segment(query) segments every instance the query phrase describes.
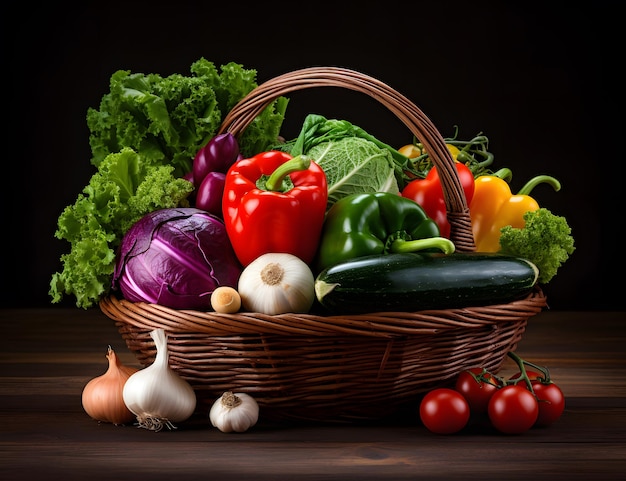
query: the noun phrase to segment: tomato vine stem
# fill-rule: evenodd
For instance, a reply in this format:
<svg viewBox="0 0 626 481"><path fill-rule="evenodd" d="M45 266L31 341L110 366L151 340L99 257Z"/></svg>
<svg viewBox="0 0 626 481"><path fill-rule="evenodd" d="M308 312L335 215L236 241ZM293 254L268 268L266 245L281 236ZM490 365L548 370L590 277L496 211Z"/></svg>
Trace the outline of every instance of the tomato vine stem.
<svg viewBox="0 0 626 481"><path fill-rule="evenodd" d="M530 379L528 375L526 369L526 365L540 371L543 376L542 383L547 384L551 383L550 378L549 371L546 367L540 366L531 362L525 360L513 352L512 351L507 353L508 357L509 357L515 361L520 371L520 377L510 381L506 384L516 384L522 380L526 383L527 388L534 394L534 390Z"/></svg>

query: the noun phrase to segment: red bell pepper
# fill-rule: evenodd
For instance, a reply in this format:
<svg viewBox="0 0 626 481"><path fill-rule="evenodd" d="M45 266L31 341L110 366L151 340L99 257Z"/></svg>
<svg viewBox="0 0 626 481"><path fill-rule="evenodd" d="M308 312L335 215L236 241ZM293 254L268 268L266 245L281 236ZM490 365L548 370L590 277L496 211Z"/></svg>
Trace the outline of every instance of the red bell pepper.
<svg viewBox="0 0 626 481"><path fill-rule="evenodd" d="M424 179L420 178L413 180L402 190L401 195L415 201L423 208L427 215L437 223L442 237L450 238L450 225L447 218L447 212L442 188L436 167L432 167ZM471 201L474 193L475 184L473 175L470 169L464 164L460 162L456 162L455 164L468 206Z"/></svg>
<svg viewBox="0 0 626 481"><path fill-rule="evenodd" d="M231 166L226 175L222 207L225 226L235 252L242 265L246 266L259 256L266 253L291 253L309 264L313 261L318 246L325 215L328 193L327 180L324 172L318 164L303 156L293 157L285 152L267 151L250 158L240 160Z"/></svg>

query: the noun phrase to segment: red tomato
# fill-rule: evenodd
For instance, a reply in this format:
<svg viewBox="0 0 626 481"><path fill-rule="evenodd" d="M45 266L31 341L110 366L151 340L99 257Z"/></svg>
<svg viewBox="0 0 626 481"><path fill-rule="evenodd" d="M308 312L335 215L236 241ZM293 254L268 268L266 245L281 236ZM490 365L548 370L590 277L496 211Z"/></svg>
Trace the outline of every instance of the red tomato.
<svg viewBox="0 0 626 481"><path fill-rule="evenodd" d="M528 377L531 381L534 380L541 380L545 379L545 378L544 374L534 371L530 370L526 370L526 373ZM517 372L516 374L512 375L509 379L509 380L514 381L521 378L522 375L521 372Z"/></svg>
<svg viewBox="0 0 626 481"><path fill-rule="evenodd" d="M488 406L488 415L492 424L498 431L508 434L520 434L531 428L537 420L539 410L537 400L533 394L521 385L508 385L501 388L492 396Z"/></svg>
<svg viewBox="0 0 626 481"><path fill-rule="evenodd" d="M492 395L498 390L499 382L492 374L480 368L473 368L468 370L461 372L458 377L454 388L463 395L469 404L471 412L477 414L486 414L489 401Z"/></svg>
<svg viewBox="0 0 626 481"><path fill-rule="evenodd" d="M559 387L552 382L548 383L544 383L535 380L531 382L536 397L538 401L538 416L535 425L540 427L547 426L558 420L561 416L565 407L565 398L563 393Z"/></svg>
<svg viewBox="0 0 626 481"><path fill-rule="evenodd" d="M469 420L470 414L470 410L469 405L462 394L452 389L444 388L438 388L427 393L422 400L420 407L420 418L425 427L432 432L438 434L450 434L458 432L465 427Z"/></svg>

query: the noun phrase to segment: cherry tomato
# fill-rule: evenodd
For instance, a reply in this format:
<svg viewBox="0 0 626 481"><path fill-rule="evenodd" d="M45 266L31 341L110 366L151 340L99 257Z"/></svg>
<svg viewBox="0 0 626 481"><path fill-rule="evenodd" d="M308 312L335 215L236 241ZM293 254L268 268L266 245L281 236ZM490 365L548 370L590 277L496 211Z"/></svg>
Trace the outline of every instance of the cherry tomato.
<svg viewBox="0 0 626 481"><path fill-rule="evenodd" d="M526 370L526 373L530 381L531 380L544 380L545 378L544 374L531 370ZM517 372L509 378L509 380L514 381L520 379L522 376L521 372Z"/></svg>
<svg viewBox="0 0 626 481"><path fill-rule="evenodd" d="M477 414L483 414L487 412L488 403L492 396L498 389L499 383L497 379L490 373L481 368L472 368L460 373L456 381L455 389L463 395L469 404L471 412Z"/></svg>
<svg viewBox="0 0 626 481"><path fill-rule="evenodd" d="M538 416L534 426L543 427L552 424L560 418L565 408L565 398L563 392L554 382L544 383L534 379L531 383L536 397L538 401Z"/></svg>
<svg viewBox="0 0 626 481"><path fill-rule="evenodd" d="M451 154L453 159L456 161L459 153L461 151L454 145L450 144L446 144L447 147Z"/></svg>
<svg viewBox="0 0 626 481"><path fill-rule="evenodd" d="M491 397L488 406L488 415L492 424L498 431L508 434L520 434L531 428L537 420L539 409L537 401L534 395L522 385L518 385L508 385L501 388Z"/></svg>
<svg viewBox="0 0 626 481"><path fill-rule="evenodd" d="M424 149L420 146L413 144L408 144L399 148L398 151L403 155L411 159L416 158L426 153ZM455 161L460 150L454 145L450 144L446 144L446 145L452 156Z"/></svg>
<svg viewBox="0 0 626 481"><path fill-rule="evenodd" d="M424 152L421 148L414 144L408 144L399 148L398 151L403 155L411 159L416 158L424 154Z"/></svg>
<svg viewBox="0 0 626 481"><path fill-rule="evenodd" d="M458 432L466 426L469 420L470 414L470 409L469 405L461 393L452 389L444 388L438 388L427 393L422 400L419 408L421 421L427 429L436 434L450 434Z"/></svg>

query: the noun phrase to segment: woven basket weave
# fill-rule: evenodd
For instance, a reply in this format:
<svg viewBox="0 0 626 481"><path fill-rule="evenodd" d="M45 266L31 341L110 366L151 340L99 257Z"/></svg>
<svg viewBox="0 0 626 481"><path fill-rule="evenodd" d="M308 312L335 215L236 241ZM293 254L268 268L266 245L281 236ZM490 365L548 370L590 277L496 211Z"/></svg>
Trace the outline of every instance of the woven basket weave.
<svg viewBox="0 0 626 481"><path fill-rule="evenodd" d="M547 300L539 287L527 297L507 304L413 312L392 312L339 316L320 316L313 314L287 314L271 316L247 312L228 314L173 309L149 303L132 303L111 295L100 302L100 309L114 321L127 345L144 367L154 362L156 350L149 332L162 327L168 333L169 365L194 387L199 403L207 407L225 391L245 392L255 397L265 419L340 422L382 419L417 401L426 390L450 384L460 370L481 365L497 373L508 351L515 350L530 317L542 312ZM440 174L453 241L458 251L475 251L468 206L451 156L441 135L425 114L408 99L380 81L356 71L331 66L298 70L276 77L260 85L234 107L223 122L219 133L230 132L237 136L276 98L298 90L325 86L340 87L364 93L384 105L423 143Z"/></svg>

